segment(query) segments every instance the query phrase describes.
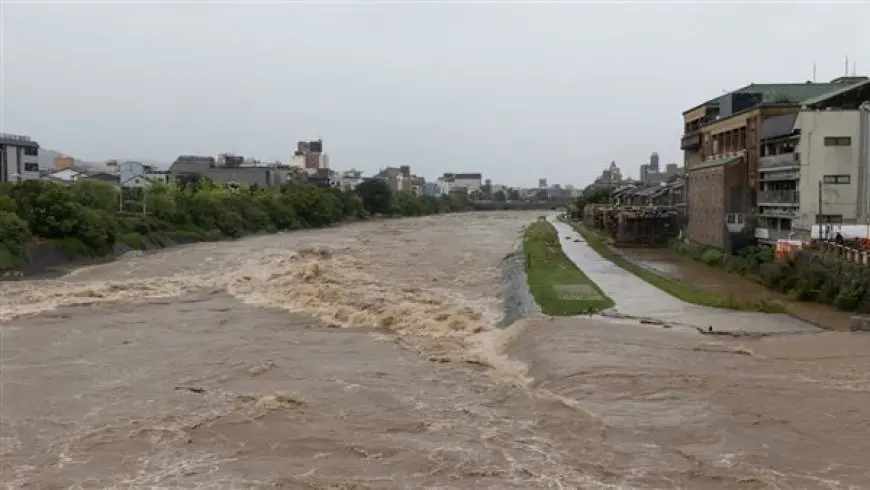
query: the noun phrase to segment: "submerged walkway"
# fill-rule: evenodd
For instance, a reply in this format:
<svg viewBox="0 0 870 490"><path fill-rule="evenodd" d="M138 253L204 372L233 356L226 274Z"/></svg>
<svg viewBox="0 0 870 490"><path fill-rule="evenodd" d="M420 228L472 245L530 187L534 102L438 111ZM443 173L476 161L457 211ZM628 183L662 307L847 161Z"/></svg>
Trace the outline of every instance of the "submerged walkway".
<svg viewBox="0 0 870 490"><path fill-rule="evenodd" d="M606 293L617 305L612 311L622 314L705 328L711 326L717 330L737 330L763 332L785 332L818 331L815 326L787 315L717 309L684 302L653 286L602 257L587 244L581 235L569 225L558 220L554 214L547 218L558 231L560 243L566 256Z"/></svg>

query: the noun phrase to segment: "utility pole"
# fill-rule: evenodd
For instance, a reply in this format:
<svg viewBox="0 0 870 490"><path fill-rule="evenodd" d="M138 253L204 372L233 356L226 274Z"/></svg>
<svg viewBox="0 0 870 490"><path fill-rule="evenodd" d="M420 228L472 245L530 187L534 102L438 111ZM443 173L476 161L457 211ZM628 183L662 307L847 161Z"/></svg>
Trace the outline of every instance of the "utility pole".
<svg viewBox="0 0 870 490"><path fill-rule="evenodd" d="M821 179L818 183L818 207L817 218L816 220L819 227L819 237L821 238L823 237L822 228L823 204L823 182ZM828 238L827 236L824 236L824 240Z"/></svg>

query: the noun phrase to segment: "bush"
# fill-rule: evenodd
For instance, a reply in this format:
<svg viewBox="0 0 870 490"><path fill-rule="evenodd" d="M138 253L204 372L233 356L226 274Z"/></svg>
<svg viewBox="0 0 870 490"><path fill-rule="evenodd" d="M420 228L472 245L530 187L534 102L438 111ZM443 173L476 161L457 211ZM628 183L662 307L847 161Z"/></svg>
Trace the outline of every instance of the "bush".
<svg viewBox="0 0 870 490"><path fill-rule="evenodd" d="M701 254L701 261L709 265L717 265L721 263L723 258L723 254L719 251L714 249L710 249L705 251Z"/></svg>
<svg viewBox="0 0 870 490"><path fill-rule="evenodd" d="M670 247L682 255L701 261L709 265L723 267L727 272L756 275L764 285L779 292L786 293L793 299L799 301L813 301L832 305L843 310L865 313L870 311L870 267L820 255L812 251L802 250L784 262L775 262L775 255L772 248L763 246L748 247L739 251L737 255L724 255L717 250L674 240L669 243Z"/></svg>
<svg viewBox="0 0 870 490"><path fill-rule="evenodd" d="M31 236L27 223L16 215L10 212L0 210L0 270L5 270L14 269L24 261L26 257L25 247L29 243Z"/></svg>

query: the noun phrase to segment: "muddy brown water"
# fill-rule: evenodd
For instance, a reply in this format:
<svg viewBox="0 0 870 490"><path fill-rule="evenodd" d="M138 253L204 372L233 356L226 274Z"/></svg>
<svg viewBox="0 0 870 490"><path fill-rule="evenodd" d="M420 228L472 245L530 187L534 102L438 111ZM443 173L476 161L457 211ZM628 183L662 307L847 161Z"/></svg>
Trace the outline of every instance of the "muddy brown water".
<svg viewBox="0 0 870 490"><path fill-rule="evenodd" d="M865 488L870 486L870 375L870 337L858 334L809 331L801 324L788 331L779 317L753 316L757 329L796 333L755 340L708 339L687 326L669 328L604 318L523 318L503 330L494 328L501 316L499 261L512 249L521 228L540 213L505 212L468 214L355 224L339 228L258 237L234 242L186 246L151 255L129 255L116 262L79 269L61 278L0 284L0 479L7 488L278 488L298 489L513 488ZM648 293L629 275L602 282L602 289L622 303L647 301ZM686 325L709 320L701 310L680 310ZM659 306L655 315L676 315Z"/></svg>

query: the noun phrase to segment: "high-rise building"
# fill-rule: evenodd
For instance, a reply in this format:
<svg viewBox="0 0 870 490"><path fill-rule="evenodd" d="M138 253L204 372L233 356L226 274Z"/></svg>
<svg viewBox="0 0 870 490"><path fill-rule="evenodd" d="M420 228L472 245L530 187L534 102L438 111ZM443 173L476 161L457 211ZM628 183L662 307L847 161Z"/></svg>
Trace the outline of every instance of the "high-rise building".
<svg viewBox="0 0 870 490"><path fill-rule="evenodd" d="M538 182L538 187L541 188L546 188L547 186L547 179L545 178L540 178Z"/></svg>
<svg viewBox="0 0 870 490"><path fill-rule="evenodd" d="M657 152L653 152L650 156L649 167L650 170L654 172L658 172L659 170L659 156Z"/></svg>
<svg viewBox="0 0 870 490"><path fill-rule="evenodd" d="M622 182L622 178L621 169L616 165L615 161L612 161L609 168L610 178L612 182L617 183Z"/></svg>

